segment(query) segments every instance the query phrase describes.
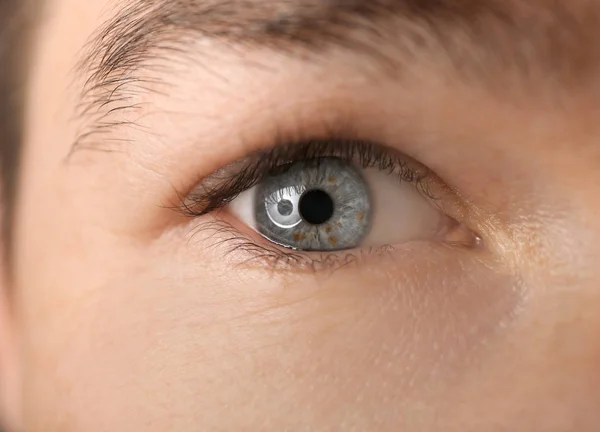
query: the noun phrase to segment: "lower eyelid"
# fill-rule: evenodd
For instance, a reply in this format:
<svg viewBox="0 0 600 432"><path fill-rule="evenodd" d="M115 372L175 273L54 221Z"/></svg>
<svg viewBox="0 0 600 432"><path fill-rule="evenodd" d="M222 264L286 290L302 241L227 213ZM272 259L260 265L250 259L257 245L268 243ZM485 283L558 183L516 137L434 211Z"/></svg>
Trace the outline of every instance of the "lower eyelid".
<svg viewBox="0 0 600 432"><path fill-rule="evenodd" d="M411 261L417 261L431 250L446 251L476 247L477 243L466 244L462 241L466 237L464 233L456 235L457 241L440 242L430 241L415 241L396 246L388 245L350 250L330 252L308 252L296 251L279 246L269 241L253 230L236 220L234 216L225 211L217 215L206 215L201 223L194 223L194 227L190 232L191 238L197 238L203 250L209 254L208 259L224 260L234 268L265 270L287 273L300 274L306 273L311 274L324 272L328 274L344 269L367 265L371 268L378 266L386 266L392 263L396 266L403 265L404 258L399 262L399 257L406 257L409 253Z"/></svg>

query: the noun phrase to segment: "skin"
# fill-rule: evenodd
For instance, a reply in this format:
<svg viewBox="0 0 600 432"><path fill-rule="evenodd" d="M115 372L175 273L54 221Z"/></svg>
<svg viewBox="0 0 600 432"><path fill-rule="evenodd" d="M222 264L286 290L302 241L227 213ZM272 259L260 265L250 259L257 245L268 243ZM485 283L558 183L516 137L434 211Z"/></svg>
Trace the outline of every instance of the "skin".
<svg viewBox="0 0 600 432"><path fill-rule="evenodd" d="M409 64L399 81L349 50L333 50L325 61L311 61L261 49L240 53L214 41L204 46L208 67L200 68L190 47L190 60L178 62L168 94L140 95L146 106L131 114L140 126L119 132L132 143L109 152L79 150L66 160L84 120L73 118L80 93L72 81L82 47L107 17L105 0L57 0L51 2L35 38L27 97L26 132L16 226L11 298L3 300L2 372L4 416L14 430L39 431L357 430L408 431L594 431L600 428L600 250L600 124L597 120L599 87L596 81L564 92L553 80L528 82L498 72L491 78L498 86L476 85L453 74L441 53ZM196 228L215 216L189 219L167 208L178 199L174 189L191 190L200 180L226 164L270 145L275 129L323 131L325 121L350 121L361 135L383 143L426 165L458 193L449 194L443 210L482 240L478 247L450 247L435 240L399 242L391 253L362 255L352 264L322 271L276 267L215 245L213 232ZM231 223L258 242L265 242L230 216ZM383 47L392 57L399 56L392 43Z"/></svg>

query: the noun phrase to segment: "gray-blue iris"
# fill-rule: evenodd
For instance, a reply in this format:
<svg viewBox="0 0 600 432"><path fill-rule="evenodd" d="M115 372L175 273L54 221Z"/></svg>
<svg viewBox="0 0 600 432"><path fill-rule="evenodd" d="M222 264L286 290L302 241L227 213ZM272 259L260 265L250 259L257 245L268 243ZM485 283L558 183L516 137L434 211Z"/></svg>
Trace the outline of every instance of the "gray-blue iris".
<svg viewBox="0 0 600 432"><path fill-rule="evenodd" d="M255 215L258 231L269 240L280 245L298 250L311 251L320 251L349 249L358 246L369 231L371 220L371 193L359 169L350 163L335 157L317 159L297 162L283 172L269 177L262 181L257 190L255 205Z"/></svg>

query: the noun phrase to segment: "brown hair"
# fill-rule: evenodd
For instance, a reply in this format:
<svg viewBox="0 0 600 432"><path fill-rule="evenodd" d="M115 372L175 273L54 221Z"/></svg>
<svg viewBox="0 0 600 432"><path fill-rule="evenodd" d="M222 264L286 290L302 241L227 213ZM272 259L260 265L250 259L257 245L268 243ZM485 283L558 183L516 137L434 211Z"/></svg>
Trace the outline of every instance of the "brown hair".
<svg viewBox="0 0 600 432"><path fill-rule="evenodd" d="M25 58L23 53L24 41L27 35L28 22L32 18L26 10L23 0L0 0L0 172L0 195L1 199L3 242L6 248L10 248L12 218L17 189L19 158L22 136L22 89L24 84Z"/></svg>

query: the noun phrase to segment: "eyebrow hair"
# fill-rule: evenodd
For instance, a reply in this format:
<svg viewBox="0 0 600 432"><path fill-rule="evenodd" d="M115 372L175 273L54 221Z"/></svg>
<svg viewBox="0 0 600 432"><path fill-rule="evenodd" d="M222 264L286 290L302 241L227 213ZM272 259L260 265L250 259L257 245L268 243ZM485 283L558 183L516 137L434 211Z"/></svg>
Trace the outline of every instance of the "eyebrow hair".
<svg viewBox="0 0 600 432"><path fill-rule="evenodd" d="M402 17L405 22L416 22L433 27L447 26L455 20L477 22L480 15L494 11L493 3L478 0L273 0L135 0L122 7L98 33L89 45L89 51L81 65L91 71L89 84L95 84L120 71L128 69L142 62L152 49L171 45L174 40L181 41L189 35L222 40L245 45L261 45L273 48L286 49L293 45L321 49L331 42L341 42L353 27L374 31L373 23L387 16Z"/></svg>
<svg viewBox="0 0 600 432"><path fill-rule="evenodd" d="M387 60L374 42L366 42L356 35L366 35L389 43L392 38L406 60L436 52L436 56L445 58L461 75L473 80L491 82L497 77L493 70L514 71L520 76L531 80L542 75L551 76L553 82L566 85L582 85L582 78L595 77L600 61L600 48L593 42L600 31L600 7L592 1L581 0L578 5L570 6L559 0L298 0L134 0L118 5L114 14L93 36L77 69L79 75L85 76L79 114L95 114L95 119L78 138L74 147L80 146L91 137L106 134L114 124L107 120L107 115L129 107L128 103L136 92L147 91L147 85L154 83L148 74L143 78L139 72L147 61L160 56L186 55L189 46L199 39L206 38L246 48L263 47L292 54L298 50L311 53L324 53L331 47L340 47L372 56L382 63Z"/></svg>

